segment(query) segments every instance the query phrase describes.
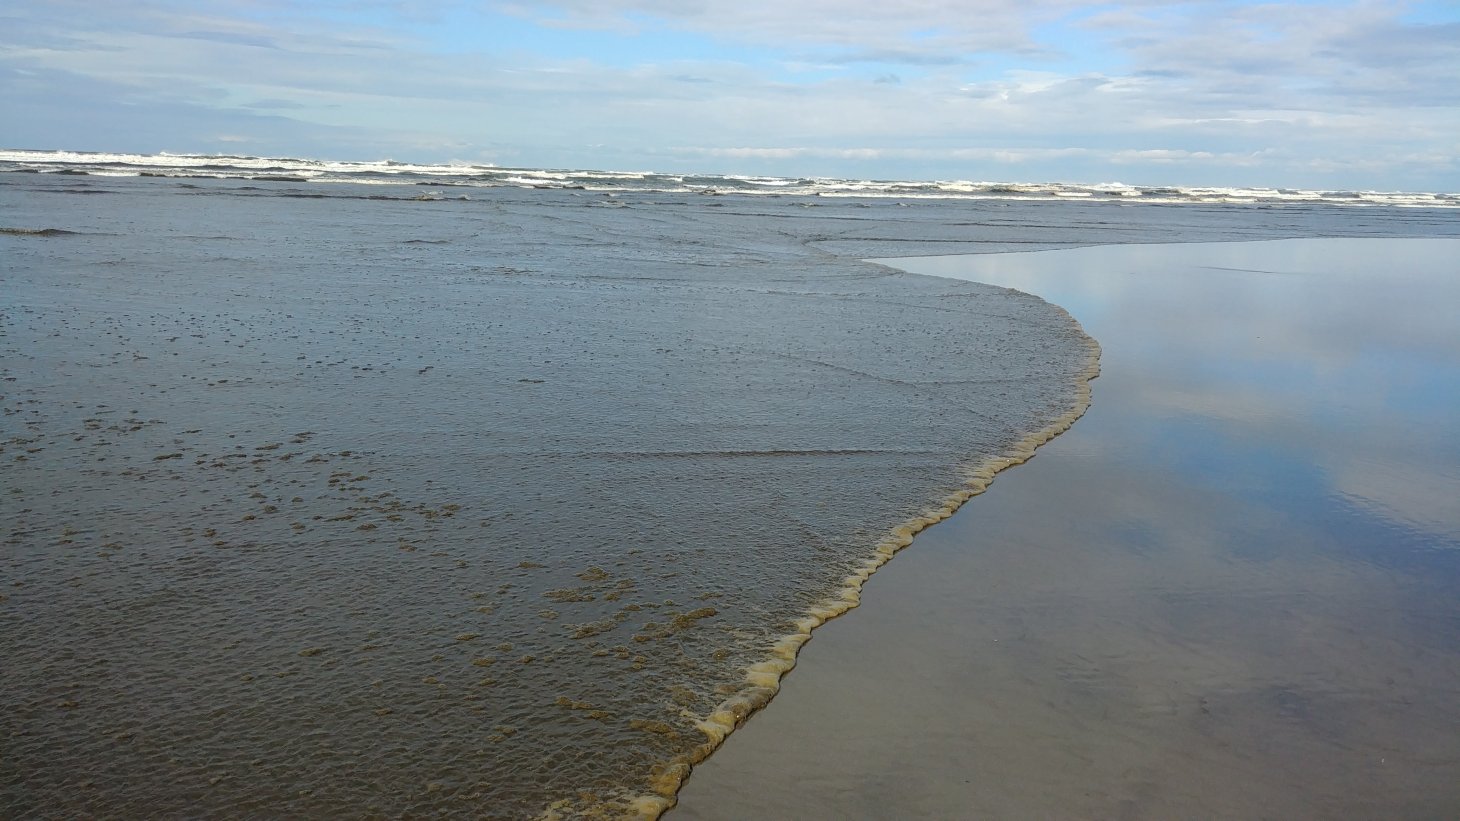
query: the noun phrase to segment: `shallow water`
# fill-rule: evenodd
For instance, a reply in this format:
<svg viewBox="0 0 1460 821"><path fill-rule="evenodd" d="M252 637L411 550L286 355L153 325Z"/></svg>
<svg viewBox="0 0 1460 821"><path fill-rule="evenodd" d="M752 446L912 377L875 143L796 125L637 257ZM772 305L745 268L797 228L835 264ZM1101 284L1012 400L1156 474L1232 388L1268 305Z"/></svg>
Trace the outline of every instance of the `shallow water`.
<svg viewBox="0 0 1460 821"><path fill-rule="evenodd" d="M818 632L775 702L692 775L671 818L704 819L757 817L1404 818L1450 818L1460 798L1460 416L1460 335L1452 312L1460 297L1460 240L1303 239L1270 242L1106 247L1009 255L897 261L913 270L1013 286L1064 304L1102 344L1102 369L1090 411L1072 428L947 521L924 533L864 589L864 608Z"/></svg>
<svg viewBox="0 0 1460 821"><path fill-rule="evenodd" d="M900 249L1082 244L1117 231L1120 238L1267 236L1319 225L1355 233L1454 229L1427 212L1220 211L1053 204L1027 210L778 200L497 190L427 203L345 184L276 188L231 182L14 175L4 183L4 412L7 535L3 552L4 798L8 814L532 815L547 809L614 812L662 807L682 771L723 729L775 685L756 669L838 599L897 525L939 506L983 463L1075 410L1091 346L1065 313L1025 293L893 271L843 256Z"/></svg>

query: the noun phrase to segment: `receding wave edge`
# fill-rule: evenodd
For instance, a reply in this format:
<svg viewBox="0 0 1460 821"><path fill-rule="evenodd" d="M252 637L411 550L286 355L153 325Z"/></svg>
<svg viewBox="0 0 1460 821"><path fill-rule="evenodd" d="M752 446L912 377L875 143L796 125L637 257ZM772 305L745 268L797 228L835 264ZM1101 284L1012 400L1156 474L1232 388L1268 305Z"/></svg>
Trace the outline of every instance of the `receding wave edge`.
<svg viewBox="0 0 1460 821"><path fill-rule="evenodd" d="M890 529L838 590L808 609L796 623L796 630L781 637L773 646L767 658L746 668L745 682L751 685L717 706L697 727L706 736L702 743L668 761L657 764L651 772L651 792L629 799L630 818L656 819L677 804L676 795L694 767L706 759L753 714L767 705L780 689L782 678L795 667L800 650L818 627L860 605L861 590L869 578L899 552L910 545L917 533L952 516L966 501L985 492L999 472L1028 461L1042 445L1068 430L1090 407L1092 394L1091 383L1099 374L1101 347L1065 309L1047 302L1065 316L1085 341L1087 356L1085 367L1075 376L1073 401L1068 409L1044 427L1029 434L1002 453L983 458L967 468L962 486L914 517ZM568 803L562 801L545 809L539 821L561 821Z"/></svg>

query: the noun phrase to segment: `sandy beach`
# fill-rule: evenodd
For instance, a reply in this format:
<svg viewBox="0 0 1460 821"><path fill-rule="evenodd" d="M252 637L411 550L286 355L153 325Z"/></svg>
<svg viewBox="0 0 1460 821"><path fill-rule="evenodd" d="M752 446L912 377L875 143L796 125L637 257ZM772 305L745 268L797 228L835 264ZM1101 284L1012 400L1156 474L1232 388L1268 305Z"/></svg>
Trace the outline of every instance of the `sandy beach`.
<svg viewBox="0 0 1460 821"><path fill-rule="evenodd" d="M1455 402L1460 346L1439 305L1454 304L1453 241L1306 241L1048 252L991 259L904 260L910 270L978 278L1036 293L1066 307L1105 348L1093 406L1075 427L913 543L867 584L860 608L818 630L774 701L692 774L669 818L1451 818L1460 806L1460 610L1452 596L1460 571Z"/></svg>

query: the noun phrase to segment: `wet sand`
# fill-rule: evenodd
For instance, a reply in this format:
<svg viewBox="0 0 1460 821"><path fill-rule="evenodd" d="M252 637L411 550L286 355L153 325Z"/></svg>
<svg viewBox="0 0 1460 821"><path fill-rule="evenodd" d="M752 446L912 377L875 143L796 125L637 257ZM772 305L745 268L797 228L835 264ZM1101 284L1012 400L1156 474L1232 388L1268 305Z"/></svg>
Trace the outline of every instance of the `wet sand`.
<svg viewBox="0 0 1460 821"><path fill-rule="evenodd" d="M1460 813L1460 433L1452 411L1460 388L1460 341L1443 306L1455 304L1454 241L1309 241L1080 250L985 259L903 261L911 270L977 278L1030 291L1068 308L1105 349L1092 407L1083 419L950 518L925 532L865 586L861 608L817 631L774 701L693 772L669 818L1443 818Z"/></svg>

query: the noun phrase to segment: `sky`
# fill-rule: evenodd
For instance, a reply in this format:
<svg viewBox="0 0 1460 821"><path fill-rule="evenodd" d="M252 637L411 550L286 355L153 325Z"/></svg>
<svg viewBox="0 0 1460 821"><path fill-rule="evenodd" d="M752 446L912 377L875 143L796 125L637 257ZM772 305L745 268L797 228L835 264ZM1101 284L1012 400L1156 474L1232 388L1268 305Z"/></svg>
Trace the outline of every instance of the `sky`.
<svg viewBox="0 0 1460 821"><path fill-rule="evenodd" d="M0 147L131 152L219 153L360 160L490 163L501 166L901 179L1245 186L1460 192L1460 3L1455 0L1310 0L1306 2L1013 0L562 0L555 2L431 0L0 0Z"/></svg>

